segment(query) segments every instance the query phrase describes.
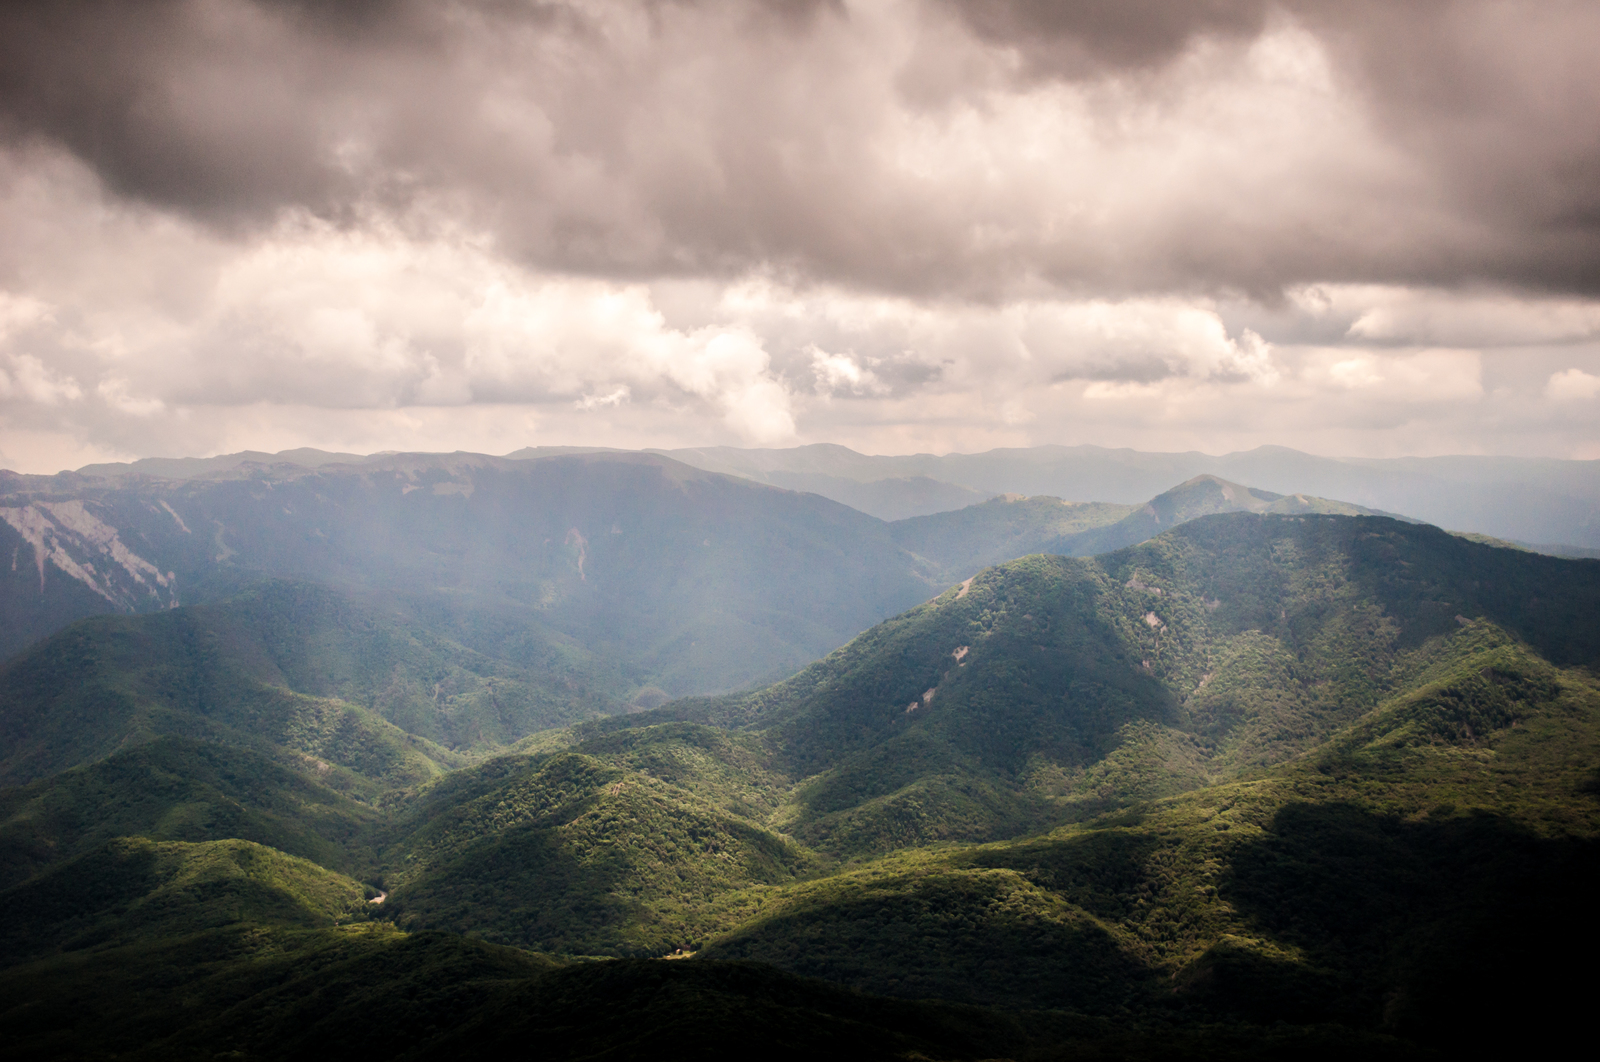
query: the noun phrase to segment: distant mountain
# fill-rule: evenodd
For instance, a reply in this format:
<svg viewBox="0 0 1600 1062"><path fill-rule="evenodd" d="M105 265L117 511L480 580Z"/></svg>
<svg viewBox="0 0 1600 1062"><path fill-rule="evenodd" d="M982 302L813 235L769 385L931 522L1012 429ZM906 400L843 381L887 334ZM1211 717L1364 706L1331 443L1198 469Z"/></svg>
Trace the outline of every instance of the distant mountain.
<svg viewBox="0 0 1600 1062"><path fill-rule="evenodd" d="M1145 506L1068 505L1045 499L997 501L888 524L821 497L698 470L658 455L616 452L573 452L515 459L469 455L375 455L347 464L310 450L268 465L236 455L199 462L137 463L108 474L10 478L0 499L0 552L9 544L13 564L0 572L0 652L13 652L76 618L101 613L138 613L222 598L261 578L284 577L339 586L441 631L461 646L517 668L554 667L572 685L574 712L653 704L668 696L741 688L780 676L984 565L1039 551L1084 555L1131 545L1197 514L1237 510L1366 512L1356 505L1287 499L1205 476L1150 500ZM902 500L919 498L930 480L905 480ZM951 504L971 494L945 494Z"/></svg>
<svg viewBox="0 0 1600 1062"><path fill-rule="evenodd" d="M1557 555L1600 548L1600 461L1468 456L1375 459L1323 457L1273 445L1222 455L1147 452L1091 446L1047 446L999 449L973 454L869 456L832 443L780 449L713 447L647 451L702 469L819 494L890 521L945 511L1006 493L1134 505L1196 475L1209 475L1287 495L1298 493L1340 499L1374 511L1399 513L1446 528L1525 543L1543 543L1536 549ZM389 455L362 457L302 449L268 456L252 452L201 459L149 459L128 464L87 466L79 473L107 478L141 474L185 478L225 471L253 461L305 465L380 460ZM529 447L506 455L514 459L624 451L579 447ZM0 491L10 482L31 478L0 472Z"/></svg>
<svg viewBox="0 0 1600 1062"><path fill-rule="evenodd" d="M784 473L831 476L863 483L922 476L994 496L1008 493L1135 505L1177 483L1205 474L1287 495L1298 493L1340 499L1377 511L1398 512L1442 527L1520 541L1600 548L1600 461L1468 456L1379 459L1321 457L1274 445L1218 456L1195 452L1156 453L1088 446L1046 446L995 450L974 454L868 456L840 446L823 444L785 449L702 448L661 451L685 463L767 482Z"/></svg>
<svg viewBox="0 0 1600 1062"><path fill-rule="evenodd" d="M1090 556L1137 544L1180 524L1202 516L1228 512L1299 514L1383 515L1356 505L1302 495L1279 495L1203 474L1159 495L1141 506L1068 502L1058 498L1006 495L956 511L907 519L891 525L894 541L940 567L948 579L959 580L985 567L1031 553Z"/></svg>
<svg viewBox="0 0 1600 1062"><path fill-rule="evenodd" d="M76 617L101 612L150 611L224 596L256 578L282 576L338 585L429 614L429 622L476 652L522 664L568 653L602 659L631 683L618 708L638 690L657 689L651 696L740 688L782 675L934 592L917 561L895 544L882 522L831 501L706 472L655 455L593 453L520 461L469 455L378 455L353 464L241 463L177 481L152 475L11 477L0 500L0 543L14 563L0 572L0 652L9 653Z"/></svg>

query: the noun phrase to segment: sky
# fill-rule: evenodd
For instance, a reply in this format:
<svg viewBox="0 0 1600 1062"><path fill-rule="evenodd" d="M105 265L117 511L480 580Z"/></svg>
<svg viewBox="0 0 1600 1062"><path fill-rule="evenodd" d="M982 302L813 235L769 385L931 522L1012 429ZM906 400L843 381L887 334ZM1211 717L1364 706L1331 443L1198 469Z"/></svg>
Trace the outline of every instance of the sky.
<svg viewBox="0 0 1600 1062"><path fill-rule="evenodd" d="M508 451L527 445L786 446L829 441L872 453L946 452L1058 443L1222 453L1271 443L1334 456L1497 454L1600 459L1600 3L1472 0L172 0L12 3L0 7L0 468L47 473L95 461L292 448Z"/></svg>

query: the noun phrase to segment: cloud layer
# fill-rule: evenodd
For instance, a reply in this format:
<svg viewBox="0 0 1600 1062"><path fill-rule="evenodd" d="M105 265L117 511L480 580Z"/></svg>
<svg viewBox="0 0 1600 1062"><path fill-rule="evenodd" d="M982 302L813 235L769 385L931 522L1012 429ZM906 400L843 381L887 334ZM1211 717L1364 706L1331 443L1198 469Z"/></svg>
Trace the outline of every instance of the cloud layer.
<svg viewBox="0 0 1600 1062"><path fill-rule="evenodd" d="M1413 3L899 0L876 2L505 2L164 0L147 4L8 4L0 25L0 463L43 468L101 456L281 445L514 447L529 442L786 444L826 439L879 449L942 449L1052 441L1215 449L1270 441L1343 452L1505 451L1600 456L1590 381L1600 377L1600 84L1585 44L1600 36L1594 4L1423 0Z"/></svg>

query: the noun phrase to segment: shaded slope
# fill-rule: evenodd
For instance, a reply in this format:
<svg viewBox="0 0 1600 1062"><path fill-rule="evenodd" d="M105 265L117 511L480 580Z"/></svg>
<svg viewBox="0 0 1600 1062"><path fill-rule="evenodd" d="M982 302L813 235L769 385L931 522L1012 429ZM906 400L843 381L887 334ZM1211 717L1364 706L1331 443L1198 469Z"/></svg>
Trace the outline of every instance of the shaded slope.
<svg viewBox="0 0 1600 1062"><path fill-rule="evenodd" d="M1402 1042L1347 1031L1239 1026L1186 1030L1160 1020L1137 1024L1056 1013L1022 1013L870 996L750 963L627 960L556 967L528 953L437 934L403 935L368 925L347 930L218 932L159 947L102 952L92 964L63 958L0 974L0 992L18 1004L0 1015L0 1031L18 1058L97 1057L207 1059L234 1054L267 1059L354 1055L401 1059L488 1057L716 1059L750 1057L754 1044L765 1059L814 1059L821 1053L865 1059L1270 1058L1413 1057ZM185 1007L166 1005L181 994Z"/></svg>
<svg viewBox="0 0 1600 1062"><path fill-rule="evenodd" d="M19 788L0 789L0 888L13 885L45 868L116 837L137 836L151 839L194 842L237 838L260 843L349 874L367 873L374 861L372 833L378 817L374 810L314 781L303 774L250 751L172 737L163 737L118 752L105 759Z"/></svg>
<svg viewBox="0 0 1600 1062"><path fill-rule="evenodd" d="M1587 924L1573 937L1544 931L1548 913L1576 909L1600 863L1600 804L1587 791L1600 747L1600 690L1583 671L1559 671L1488 623L1476 623L1425 644L1403 689L1315 752L1250 780L1207 788L1028 840L884 859L874 866L767 894L760 914L709 945L705 955L758 959L876 991L964 998L999 992L1024 1005L1102 1008L1117 991L1238 1020L1321 1022L1396 1032L1441 1046L1477 1040L1507 1046L1555 1042L1581 1011L1581 986L1560 956L1598 941ZM1035 950L1026 945L1072 924L1095 927L1096 937ZM1547 1017L1535 1028L1522 1020L1533 1011ZM998 887L1025 901L993 899ZM990 956L1015 956L992 970Z"/></svg>
<svg viewBox="0 0 1600 1062"><path fill-rule="evenodd" d="M292 926L332 925L336 920L367 916L366 889L357 882L271 848L238 839L188 844L119 837L26 882L0 893L0 961L10 963L55 950L73 951L149 938L170 937L242 922Z"/></svg>
<svg viewBox="0 0 1600 1062"><path fill-rule="evenodd" d="M152 610L215 596L266 574L358 587L431 615L430 623L463 645L516 666L537 667L572 642L616 666L634 690L652 684L677 694L738 688L785 673L926 596L930 586L878 520L828 500L706 472L654 455L589 453L523 461L471 455L378 455L353 465L239 464L190 480L143 477L9 477L0 504L0 544L20 557L5 591L18 606L0 616L0 651L14 651L69 615L105 610Z"/></svg>

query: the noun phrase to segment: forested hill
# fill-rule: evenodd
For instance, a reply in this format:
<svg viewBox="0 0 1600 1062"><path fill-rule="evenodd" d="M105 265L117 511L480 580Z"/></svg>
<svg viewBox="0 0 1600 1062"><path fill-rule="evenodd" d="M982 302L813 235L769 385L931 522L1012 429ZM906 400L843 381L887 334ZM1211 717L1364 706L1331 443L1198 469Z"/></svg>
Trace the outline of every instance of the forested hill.
<svg viewBox="0 0 1600 1062"><path fill-rule="evenodd" d="M1133 544L1198 514L1239 510L1362 511L1319 499L1283 498L1204 476L1138 507L1009 499L891 525L826 499L693 468L654 454L575 452L518 461L474 455L375 455L364 459L265 463L253 460L151 464L152 473L8 477L0 505L0 551L9 545L13 563L0 574L0 654L7 655L81 617L105 613L143 613L220 600L265 577L317 582L366 598L373 607L408 613L474 651L520 668L572 650L606 662L611 708L656 703L665 696L738 689L778 678L983 566L1039 550L1082 555Z"/></svg>
<svg viewBox="0 0 1600 1062"><path fill-rule="evenodd" d="M694 699L527 736L516 753L485 760L446 744L513 694L536 701L538 676L512 673L421 627L290 582L220 606L75 626L6 671L3 762L34 780L0 792L0 995L0 1033L37 1057L294 1055L305 1028L423 1058L521 1039L574 1052L650 1051L640 1015L665 1022L701 1051L731 1053L766 1035L793 1056L859 1043L870 1057L1342 1057L1544 1045L1586 1012L1562 955L1600 943L1586 922L1552 935L1547 912L1578 910L1599 866L1600 565L1502 549L1386 518L1234 512L1188 521L1146 543L1089 559L1036 554L983 571L756 693ZM369 706L341 699L375 674L396 675L394 699ZM427 668L453 669L457 701L429 698ZM402 714L440 728L428 741L395 724ZM593 958L670 956L690 961L594 963Z"/></svg>
<svg viewBox="0 0 1600 1062"><path fill-rule="evenodd" d="M797 795L790 827L839 852L880 850L907 838L987 837L1032 827L1040 814L1099 811L1113 804L1193 788L1298 756L1368 712L1411 680L1420 648L1478 622L1490 624L1558 667L1600 666L1600 628L1590 611L1600 599L1600 562L1569 561L1473 543L1429 527L1380 518L1239 514L1197 519L1140 546L1086 560L1037 555L991 568L920 607L880 625L781 684L745 696L670 704L653 714L764 732L786 769L809 780Z"/></svg>

